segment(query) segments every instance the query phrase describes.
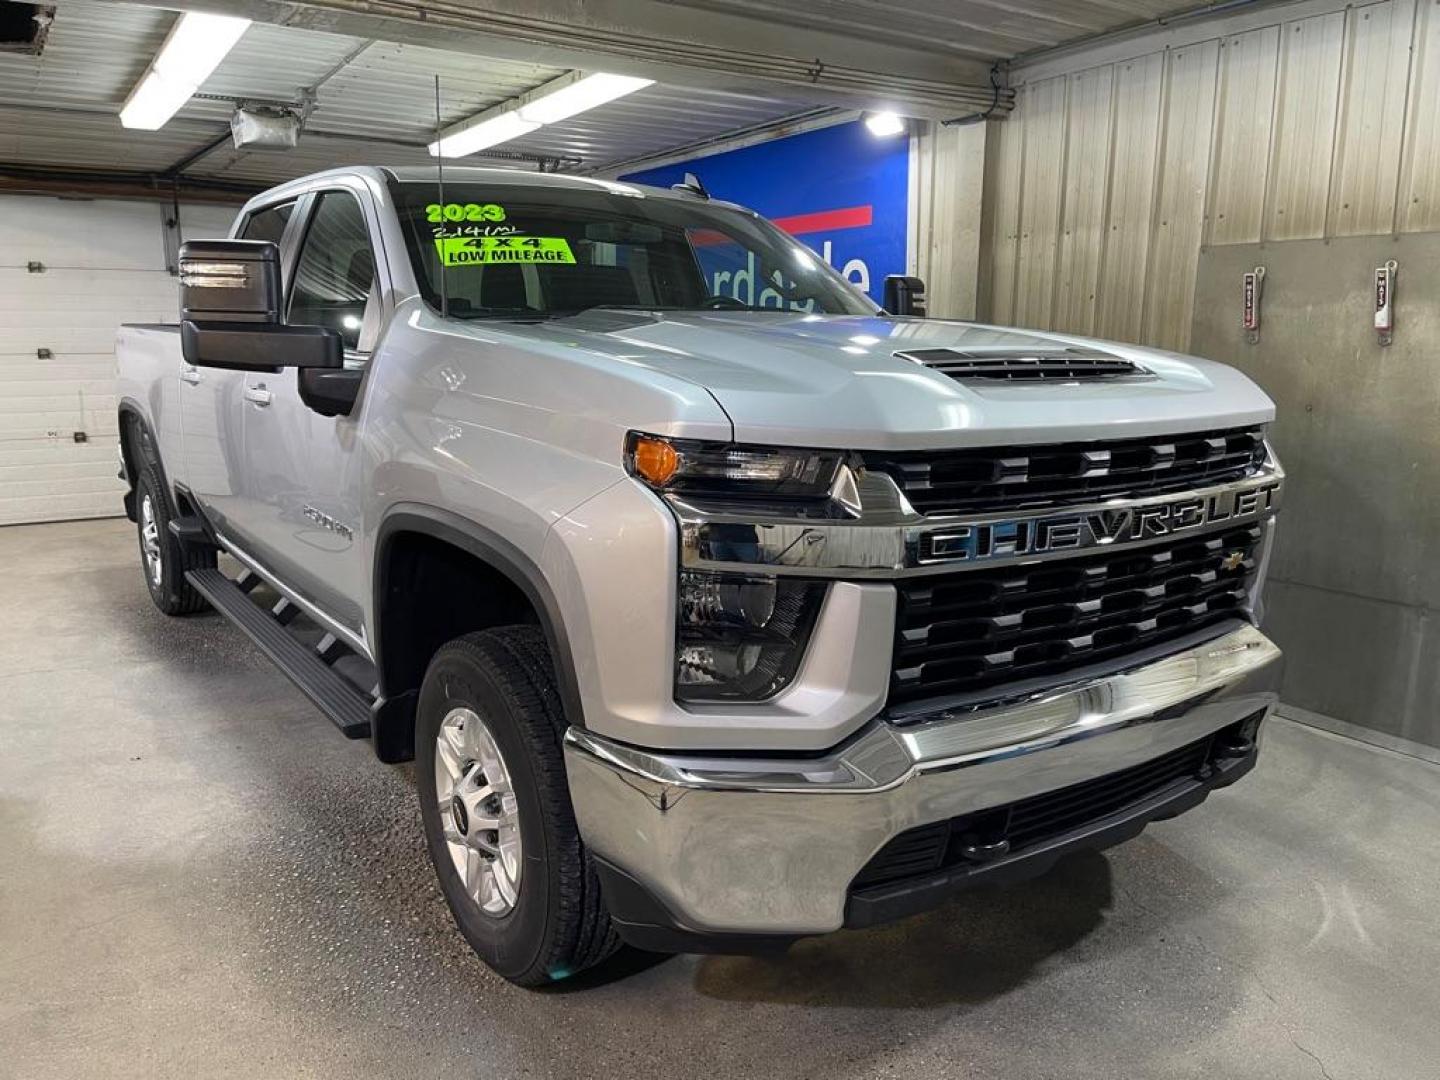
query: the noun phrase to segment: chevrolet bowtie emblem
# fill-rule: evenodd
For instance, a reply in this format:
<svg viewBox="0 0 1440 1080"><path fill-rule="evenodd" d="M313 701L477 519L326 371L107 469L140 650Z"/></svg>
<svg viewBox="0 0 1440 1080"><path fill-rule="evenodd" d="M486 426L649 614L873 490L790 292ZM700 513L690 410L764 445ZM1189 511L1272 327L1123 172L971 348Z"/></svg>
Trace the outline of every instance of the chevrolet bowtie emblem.
<svg viewBox="0 0 1440 1080"><path fill-rule="evenodd" d="M1221 564L1222 569L1228 571L1232 571L1236 569L1244 562L1245 556L1243 551L1232 551L1225 556Z"/></svg>

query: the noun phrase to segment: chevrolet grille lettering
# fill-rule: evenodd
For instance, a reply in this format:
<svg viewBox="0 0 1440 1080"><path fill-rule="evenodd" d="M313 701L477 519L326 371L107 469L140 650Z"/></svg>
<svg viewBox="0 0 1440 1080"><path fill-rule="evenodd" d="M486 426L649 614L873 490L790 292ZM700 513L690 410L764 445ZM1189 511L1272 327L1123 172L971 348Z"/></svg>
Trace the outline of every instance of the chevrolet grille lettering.
<svg viewBox="0 0 1440 1080"><path fill-rule="evenodd" d="M1278 480L1258 487L1200 497L1190 496L1164 502L1075 514L968 523L948 526L926 533L920 548L922 562L970 562L1137 542L1232 520L1238 522L1259 517L1273 510L1281 484Z"/></svg>

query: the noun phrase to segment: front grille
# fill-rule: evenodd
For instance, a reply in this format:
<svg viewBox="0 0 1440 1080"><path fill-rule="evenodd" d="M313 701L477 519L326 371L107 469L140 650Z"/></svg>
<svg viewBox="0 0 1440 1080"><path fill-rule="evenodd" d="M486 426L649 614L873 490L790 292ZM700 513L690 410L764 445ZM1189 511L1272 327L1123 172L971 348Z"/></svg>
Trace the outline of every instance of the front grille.
<svg viewBox="0 0 1440 1080"><path fill-rule="evenodd" d="M895 836L877 852L852 882L852 890L892 884L961 865L978 863L967 856L966 849L978 844L990 847L1004 843L1006 855L1015 855L1137 805L1177 783L1202 776L1231 728L1154 759L1092 780L1002 806L912 829ZM1255 716L1233 726L1236 732L1259 721Z"/></svg>
<svg viewBox="0 0 1440 1080"><path fill-rule="evenodd" d="M890 474L918 512L929 515L1001 510L1079 502L1113 497L1158 494L1242 478L1253 472L1264 459L1263 429L1256 427L1126 439L943 451L865 452L864 467Z"/></svg>
<svg viewBox="0 0 1440 1080"><path fill-rule="evenodd" d="M1165 642L1244 613L1262 531L1254 525L1142 547L1054 561L898 580L899 601L890 698L891 705L927 698L968 694L1029 679L1056 679L1071 670Z"/></svg>
<svg viewBox="0 0 1440 1080"><path fill-rule="evenodd" d="M985 380L1006 381L1073 381L1122 378L1150 378L1152 374L1135 363L1099 351L1075 348L1018 353L994 354L947 348L898 351L896 357L919 363L959 381Z"/></svg>

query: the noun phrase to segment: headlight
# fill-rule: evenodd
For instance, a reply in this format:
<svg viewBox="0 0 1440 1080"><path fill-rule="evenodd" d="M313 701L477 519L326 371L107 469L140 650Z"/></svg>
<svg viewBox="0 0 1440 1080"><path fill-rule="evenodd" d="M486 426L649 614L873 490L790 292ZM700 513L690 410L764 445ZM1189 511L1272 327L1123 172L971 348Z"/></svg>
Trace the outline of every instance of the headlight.
<svg viewBox="0 0 1440 1080"><path fill-rule="evenodd" d="M793 679L823 600L827 583L798 578L682 571L678 591L675 690L677 701L688 702L731 700L758 701L774 696Z"/></svg>
<svg viewBox="0 0 1440 1080"><path fill-rule="evenodd" d="M783 496L789 498L822 497L829 493L842 459L840 451L753 446L695 440L677 440L631 432L627 438L625 457L626 469L656 490L692 496L731 497Z"/></svg>

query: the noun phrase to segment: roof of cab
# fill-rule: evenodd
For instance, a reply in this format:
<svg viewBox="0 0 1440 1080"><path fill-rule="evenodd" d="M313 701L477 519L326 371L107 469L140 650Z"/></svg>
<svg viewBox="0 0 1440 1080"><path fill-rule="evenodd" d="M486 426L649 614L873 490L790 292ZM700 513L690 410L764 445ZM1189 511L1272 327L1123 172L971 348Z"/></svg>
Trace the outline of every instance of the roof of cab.
<svg viewBox="0 0 1440 1080"><path fill-rule="evenodd" d="M684 201L699 201L734 209L748 209L723 200L710 199L685 190L674 190L655 186L556 173L542 173L503 168L445 164L442 176L447 183L479 183L575 190L602 190ZM276 186L252 198L245 206L246 211L310 188L318 181L348 177L362 177L385 185L392 180L404 183L436 182L438 169L434 166L348 166L306 175Z"/></svg>

